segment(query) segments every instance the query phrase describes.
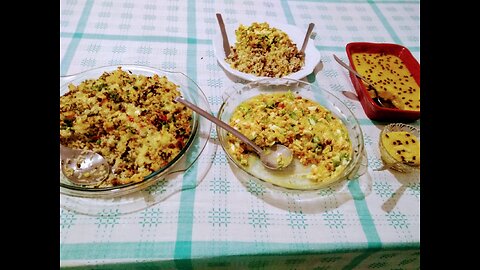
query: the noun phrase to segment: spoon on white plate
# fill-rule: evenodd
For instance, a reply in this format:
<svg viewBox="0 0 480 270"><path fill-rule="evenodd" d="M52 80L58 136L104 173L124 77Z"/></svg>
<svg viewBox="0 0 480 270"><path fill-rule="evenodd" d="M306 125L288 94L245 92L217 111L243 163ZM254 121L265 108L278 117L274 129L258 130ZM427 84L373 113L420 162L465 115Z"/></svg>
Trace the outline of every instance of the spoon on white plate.
<svg viewBox="0 0 480 270"><path fill-rule="evenodd" d="M227 57L230 55L230 47L227 34L226 31L224 22L221 14L220 13L216 13L217 20L221 31L223 44L223 47L226 58Z"/></svg>
<svg viewBox="0 0 480 270"><path fill-rule="evenodd" d="M308 43L309 38L312 32L315 25L314 23L310 23L307 30L306 34L304 38L303 44L299 53L300 54L304 56L305 55L305 51Z"/></svg>
<svg viewBox="0 0 480 270"><path fill-rule="evenodd" d="M252 148L255 153L259 156L264 166L270 169L275 170L280 170L287 167L291 163L293 159L293 155L291 150L287 147L280 144L276 144L272 146L265 149L261 148L249 139L244 135L229 125L217 118L190 102L186 100L181 97L176 97L174 100L183 104L191 109L232 134Z"/></svg>

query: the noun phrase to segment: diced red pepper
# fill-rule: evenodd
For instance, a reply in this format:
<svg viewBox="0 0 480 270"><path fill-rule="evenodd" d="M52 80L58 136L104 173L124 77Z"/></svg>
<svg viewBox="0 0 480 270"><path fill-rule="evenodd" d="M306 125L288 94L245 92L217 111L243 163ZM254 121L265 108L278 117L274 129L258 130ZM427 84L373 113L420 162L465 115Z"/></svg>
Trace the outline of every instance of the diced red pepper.
<svg viewBox="0 0 480 270"><path fill-rule="evenodd" d="M166 122L168 120L167 116L161 113L160 115L159 113L159 119L162 121Z"/></svg>

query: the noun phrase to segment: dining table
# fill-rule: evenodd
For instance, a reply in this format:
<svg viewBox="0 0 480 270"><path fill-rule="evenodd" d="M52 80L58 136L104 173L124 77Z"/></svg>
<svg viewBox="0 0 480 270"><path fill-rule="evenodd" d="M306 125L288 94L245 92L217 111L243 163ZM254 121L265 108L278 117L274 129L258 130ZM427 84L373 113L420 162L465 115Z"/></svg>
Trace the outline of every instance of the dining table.
<svg viewBox="0 0 480 270"><path fill-rule="evenodd" d="M352 42L389 43L403 45L420 63L420 0L412 0L117 0L60 0L60 85L65 84L71 76L90 70L110 66L145 66L168 72L176 72L189 78L205 97L204 109L216 117L231 87L241 87L251 82L234 76L219 64L214 40L221 32L216 14L221 14L226 25L249 19L260 22L279 22L306 31L311 22L315 25L307 40L320 55L318 63L301 81L332 93L352 112L359 124L363 138L363 155L357 174L337 188L328 187L317 190L306 197L296 193L273 191L256 182L241 180L219 141L216 126L207 121L199 128L203 135L179 173L163 179L142 191L114 198L86 198L60 193L60 268L65 269L360 269L420 269L420 172L404 173L390 169L375 170L383 165L379 147L380 131L393 121L373 120L367 116L357 95L348 70L335 62L333 54L349 64L346 46ZM420 118L406 123L420 129Z"/></svg>

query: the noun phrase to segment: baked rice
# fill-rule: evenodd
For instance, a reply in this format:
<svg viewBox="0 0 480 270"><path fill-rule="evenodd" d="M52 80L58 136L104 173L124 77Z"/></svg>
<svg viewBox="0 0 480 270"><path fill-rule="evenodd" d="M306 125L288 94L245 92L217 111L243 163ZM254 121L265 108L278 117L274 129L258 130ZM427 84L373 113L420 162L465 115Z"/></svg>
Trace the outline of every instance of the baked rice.
<svg viewBox="0 0 480 270"><path fill-rule="evenodd" d="M113 173L97 187L106 187L117 186L142 181L145 177L169 164L183 149L187 144L192 132L192 111L182 104L174 102L174 98L181 95L176 84L170 81L164 76L155 75L151 76L136 75L118 68L111 72L105 72L97 79L86 79L78 85L69 84L67 93L60 97L60 143L68 147L79 149L90 149L104 156L112 167Z"/></svg>
<svg viewBox="0 0 480 270"><path fill-rule="evenodd" d="M286 33L276 28L272 27L266 22L262 23L254 22L249 26L241 24L235 32L236 38L235 46L231 46L231 52L225 60L234 69L261 77L274 77L279 78L298 71L303 67L305 62L304 55L300 53L296 45Z"/></svg>

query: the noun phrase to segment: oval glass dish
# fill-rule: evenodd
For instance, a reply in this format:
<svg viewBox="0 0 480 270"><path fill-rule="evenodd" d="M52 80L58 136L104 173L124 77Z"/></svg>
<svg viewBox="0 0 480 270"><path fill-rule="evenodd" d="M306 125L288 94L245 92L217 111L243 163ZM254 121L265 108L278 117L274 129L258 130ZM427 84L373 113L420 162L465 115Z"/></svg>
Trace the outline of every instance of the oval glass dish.
<svg viewBox="0 0 480 270"><path fill-rule="evenodd" d="M218 118L224 122L229 123L235 109L243 102L251 98L262 94L285 93L289 92L296 96L300 96L315 102L321 105L342 121L347 130L352 147L351 158L346 165L344 169L340 174L322 181L312 181L307 178L310 168L301 164L297 158L286 168L282 170L271 170L264 167L256 155L252 154L248 166L242 165L229 151L228 132L221 128L217 127L217 134L221 145L225 152L232 167L234 167L234 171L240 171L243 175L239 177L243 179L248 178L268 187L283 191L307 191L317 190L328 187L335 183L357 177L364 150L364 143L362 130L357 120L353 114L342 101L328 91L302 81L284 78L278 79L269 79L252 82L245 85L237 85L227 91L218 113Z"/></svg>
<svg viewBox="0 0 480 270"><path fill-rule="evenodd" d="M195 162L200 155L207 144L206 140L199 139L200 133L204 133L209 134L212 127L210 122L202 118L194 112L192 112L191 133L184 146L176 156L164 166L147 176L141 181L116 186L102 187L96 187L82 186L71 183L63 174L60 168L60 192L65 195L88 198L111 198L125 195L148 188L171 174L186 170ZM61 77L60 86L60 97L69 91L68 84L78 85L88 79L97 79L105 72L111 72L120 67L124 70L136 75L152 76L156 74L160 76L164 76L170 81L176 84L178 89L183 97L196 105L209 110L208 102L205 95L195 82L183 73L166 71L146 66L132 65L116 65L112 66L105 66L96 68L65 77ZM190 149L195 147L195 151Z"/></svg>

